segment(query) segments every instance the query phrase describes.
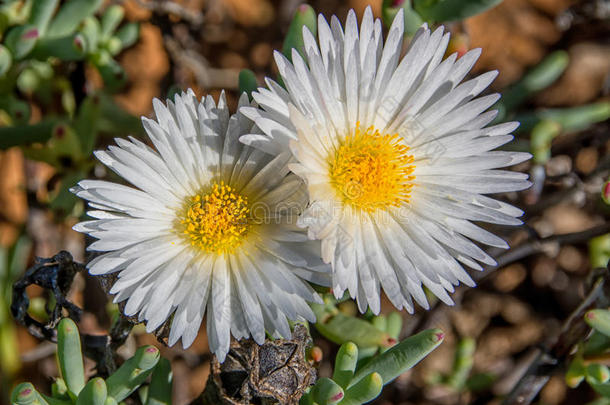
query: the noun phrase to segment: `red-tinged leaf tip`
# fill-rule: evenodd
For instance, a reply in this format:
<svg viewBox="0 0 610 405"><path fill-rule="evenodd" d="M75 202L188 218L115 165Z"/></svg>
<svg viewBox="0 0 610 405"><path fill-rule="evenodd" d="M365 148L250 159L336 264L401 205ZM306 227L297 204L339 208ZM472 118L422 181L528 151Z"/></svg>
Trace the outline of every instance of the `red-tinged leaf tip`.
<svg viewBox="0 0 610 405"><path fill-rule="evenodd" d="M340 392L335 395L331 397L331 399L333 402L341 400L343 398L344 394L343 392Z"/></svg>
<svg viewBox="0 0 610 405"><path fill-rule="evenodd" d="M146 352L151 353L157 352L159 350L156 347L152 346L148 348L147 347Z"/></svg>
<svg viewBox="0 0 610 405"><path fill-rule="evenodd" d="M435 333L434 335L436 339L437 342L439 342L443 340L445 335L444 333L440 332L439 333Z"/></svg>
<svg viewBox="0 0 610 405"><path fill-rule="evenodd" d="M32 389L30 388L26 388L22 390L19 394L21 396L28 396L32 391Z"/></svg>
<svg viewBox="0 0 610 405"><path fill-rule="evenodd" d="M60 139L63 138L66 132L65 126L61 125L57 127L56 127L54 135L55 135L55 137ZM70 330L66 328L67 332L68 331Z"/></svg>
<svg viewBox="0 0 610 405"><path fill-rule="evenodd" d="M397 342L397 340L393 338L389 338L388 341L388 346L394 346Z"/></svg>
<svg viewBox="0 0 610 405"><path fill-rule="evenodd" d="M77 49L82 50L84 47L83 41L78 37L75 37L73 43L74 41L74 45Z"/></svg>
<svg viewBox="0 0 610 405"><path fill-rule="evenodd" d="M398 7L402 6L402 5L404 2L404 0L393 0L391 4L391 7Z"/></svg>
<svg viewBox="0 0 610 405"><path fill-rule="evenodd" d="M592 311L590 311L585 314L585 316L586 318L591 320L595 318L595 313Z"/></svg>
<svg viewBox="0 0 610 405"><path fill-rule="evenodd" d="M35 39L39 37L38 29L34 28L32 29L27 31L22 35L22 39Z"/></svg>
<svg viewBox="0 0 610 405"><path fill-rule="evenodd" d="M308 5L304 3L299 6L298 5L297 12L299 13L303 13L307 12L308 8Z"/></svg>
<svg viewBox="0 0 610 405"><path fill-rule="evenodd" d="M610 181L608 181L603 185L602 196L603 198L606 203L610 204Z"/></svg>

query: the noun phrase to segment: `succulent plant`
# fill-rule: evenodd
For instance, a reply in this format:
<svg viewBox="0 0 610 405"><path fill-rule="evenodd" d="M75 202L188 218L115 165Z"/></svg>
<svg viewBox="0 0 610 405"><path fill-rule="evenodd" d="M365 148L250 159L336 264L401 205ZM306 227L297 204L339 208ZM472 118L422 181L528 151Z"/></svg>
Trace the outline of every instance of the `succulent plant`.
<svg viewBox="0 0 610 405"><path fill-rule="evenodd" d="M431 329L419 333L408 338L364 362L359 360L359 347L350 341L342 344L337 354L332 378L322 378L301 398L300 405L328 405L332 404L347 405L357 405L369 402L376 398L381 392L384 385L392 381L398 376L413 367L439 345L445 339L442 331L438 329Z"/></svg>
<svg viewBox="0 0 610 405"><path fill-rule="evenodd" d="M54 210L68 214L77 200L68 192L68 188L83 177L92 167L91 155L99 133L120 134L137 134L142 131L138 120L117 106L107 93L121 89L126 81L126 74L114 57L137 41L139 34L139 24L131 22L123 23L124 9L116 4L108 6L97 16L103 4L102 0L10 0L0 4L0 150L20 145L28 158L48 163L58 171L61 186L57 192L51 194L49 204ZM91 66L98 71L104 83L104 89L94 91L86 88L85 65ZM32 105L36 105L43 114L38 122L30 122Z"/></svg>
<svg viewBox="0 0 610 405"><path fill-rule="evenodd" d="M106 379L98 377L86 380L82 356L80 335L76 325L70 318L63 318L60 322L57 329L57 358L61 376L53 384L51 397L37 391L31 383L27 382L18 385L13 391L11 398L12 404L19 405L107 405L116 404L122 401L138 390L143 404L148 405L171 405L171 389L172 379L171 368L167 360L160 358L160 351L154 346L144 346L139 348L132 357L127 360L111 375ZM142 385L152 374L150 387Z"/></svg>

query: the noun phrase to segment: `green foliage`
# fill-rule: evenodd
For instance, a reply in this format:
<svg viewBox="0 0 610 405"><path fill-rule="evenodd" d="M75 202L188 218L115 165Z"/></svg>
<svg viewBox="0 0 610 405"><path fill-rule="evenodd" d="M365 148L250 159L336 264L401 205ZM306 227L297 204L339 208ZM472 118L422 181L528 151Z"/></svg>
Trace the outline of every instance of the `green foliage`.
<svg viewBox="0 0 610 405"><path fill-rule="evenodd" d="M382 4L382 17L386 26L390 26L396 15L402 7L404 15L404 22L405 32L410 35L413 35L419 28L422 25L423 21L422 17L414 10L412 0L397 1L395 0L384 0Z"/></svg>
<svg viewBox="0 0 610 405"><path fill-rule="evenodd" d="M604 267L608 266L607 265L610 260L610 234L606 234L591 239L588 244L589 246L589 256L592 268Z"/></svg>
<svg viewBox="0 0 610 405"><path fill-rule="evenodd" d="M323 336L334 343L341 344L348 342L352 342L358 346L360 359L372 356L379 351L384 351L396 343L402 324L402 318L399 313L390 314L387 319L382 316L375 317L369 314L368 319L358 318L348 313L332 295L328 294L324 296L324 304L311 304L318 321L315 325L317 331Z"/></svg>
<svg viewBox="0 0 610 405"><path fill-rule="evenodd" d="M58 324L57 349L57 354L60 371L63 378L66 383L69 393L77 396L85 385L85 381L83 361L81 350L80 336L76 325L70 318L65 318Z"/></svg>
<svg viewBox="0 0 610 405"><path fill-rule="evenodd" d="M602 200L603 200L605 204L610 205L610 179L606 181L602 187L601 194Z"/></svg>
<svg viewBox="0 0 610 405"><path fill-rule="evenodd" d="M416 11L428 22L437 22L461 20L481 13L501 3L503 0L414 0L414 6Z"/></svg>
<svg viewBox="0 0 610 405"><path fill-rule="evenodd" d="M437 329L424 331L408 338L365 362L358 364L359 350L358 346L350 341L341 345L336 357L332 379L326 378L321 378L300 401L301 405L326 405L330 404L347 405L358 405L372 401L381 393L383 386L414 366L425 357L441 343L444 337L443 333Z"/></svg>
<svg viewBox="0 0 610 405"><path fill-rule="evenodd" d="M301 55L304 55L303 28L307 27L315 37L317 30L317 25L316 14L312 7L303 3L296 10L283 43L282 52L288 59L292 61L292 49L296 49Z"/></svg>
<svg viewBox="0 0 610 405"><path fill-rule="evenodd" d="M348 299L337 300L330 293L323 296L323 304L310 304L318 320L315 326L316 330L327 339L341 345L336 357L332 379L325 378L318 380L314 386L301 400L302 405L324 404L357 405L371 401L379 395L384 385L414 366L442 342L444 335L440 330L427 330L408 338L397 344L402 325L402 315L397 312L378 316L368 313L362 318L356 316Z"/></svg>
<svg viewBox="0 0 610 405"><path fill-rule="evenodd" d="M512 117L521 124L516 133L531 133L530 148L535 163L540 165L545 163L551 158L551 146L553 139L562 134L567 132L583 130L596 123L610 119L610 102L600 102L571 108L551 109L540 110L525 114L515 114L515 111L535 94L553 84L563 73L567 67L569 60L567 52L560 50L551 53L541 62L524 75L522 79L504 91L502 99L494 106L499 112L494 122L499 122Z"/></svg>
<svg viewBox="0 0 610 405"><path fill-rule="evenodd" d="M57 171L59 176L58 188L50 193L49 207L63 215L71 212L77 199L68 192L69 187L82 178L91 170L93 163L90 157L99 135L107 134L112 136L143 133L139 120L119 108L107 93L121 89L126 81L125 73L114 57L137 41L140 27L135 23L123 23L124 11L120 5L110 5L103 10L101 17L96 16L104 2L100 0L70 0L63 2L56 0L11 0L0 5L0 49L0 150L20 145L28 158L50 163ZM106 86L101 90L84 94L83 84L73 78L75 74L84 77L85 65L96 67ZM31 123L31 104L43 113L41 119Z"/></svg>
<svg viewBox="0 0 610 405"><path fill-rule="evenodd" d="M479 14L501 3L503 0L383 0L382 7L382 15L385 25L389 26L400 9L403 9L405 33L409 35L413 35L424 21L430 24L460 20Z"/></svg>
<svg viewBox="0 0 610 405"><path fill-rule="evenodd" d="M15 405L112 405L124 400L138 389L146 393L144 405L171 405L172 381L172 375L170 363L165 359L160 358L160 351L155 346L145 346L138 349L134 356L124 362L121 367L105 380L99 377L86 381L84 371L83 358L81 350L80 336L76 325L70 318L64 318L59 322L57 337L57 358L61 375L52 386L52 395L49 397L39 393L31 383L22 383L13 390L11 400ZM151 387L143 385L152 373Z"/></svg>
<svg viewBox="0 0 610 405"><path fill-rule="evenodd" d="M238 85L240 93L246 92L251 100L252 98L252 92L257 90L258 86L257 80L254 72L248 69L242 69L239 74Z"/></svg>
<svg viewBox="0 0 610 405"><path fill-rule="evenodd" d="M551 53L543 59L540 63L530 70L516 83L504 91L502 98L494 107L500 111L495 121L500 121L535 94L553 84L564 72L569 62L569 58L566 51L560 50Z"/></svg>
<svg viewBox="0 0 610 405"><path fill-rule="evenodd" d="M125 362L116 372L107 379L108 394L118 401L121 401L133 393L152 373L154 368L158 362L160 357L159 350L153 346L145 346L138 349L133 357Z"/></svg>
<svg viewBox="0 0 610 405"><path fill-rule="evenodd" d="M147 392L147 397L144 405L171 405L173 375L171 371L171 364L166 358L160 358L159 362L152 372L151 383Z"/></svg>
<svg viewBox="0 0 610 405"><path fill-rule="evenodd" d="M577 346L575 355L569 365L565 376L566 384L573 389L585 381L596 391L605 401L610 401L610 370L606 364L608 356L610 355L610 310L602 309L594 309L585 313L584 318L587 324L593 328L593 332L588 339ZM601 400L595 403L604 404Z"/></svg>
<svg viewBox="0 0 610 405"><path fill-rule="evenodd" d="M21 366L19 352L17 331L10 314L10 304L13 284L19 276L25 265L31 249L31 241L26 237L22 235L11 248L0 247L0 360L0 373L9 379L13 378Z"/></svg>
<svg viewBox="0 0 610 405"><path fill-rule="evenodd" d="M517 131L518 133L531 132L531 151L534 156L534 161L539 164L545 163L551 156L551 143L553 139L563 133L584 130L596 123L605 121L610 119L610 102L598 102L592 104L569 108L551 109L540 110L528 114L518 115L515 117L521 124Z"/></svg>

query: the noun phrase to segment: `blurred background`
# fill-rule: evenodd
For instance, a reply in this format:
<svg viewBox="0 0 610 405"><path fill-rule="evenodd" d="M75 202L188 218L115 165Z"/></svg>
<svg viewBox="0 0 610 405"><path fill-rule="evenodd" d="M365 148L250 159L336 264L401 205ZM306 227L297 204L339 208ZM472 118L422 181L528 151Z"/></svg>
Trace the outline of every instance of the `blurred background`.
<svg viewBox="0 0 610 405"><path fill-rule="evenodd" d="M552 345L561 331L561 326L586 295L593 268L605 266L610 249L609 208L599 195L610 172L609 92L610 88L610 4L603 0L506 0L477 16L446 23L453 34L449 53L480 47L484 50L472 74L498 69L500 73L491 90L502 92L501 117L523 121L512 147L534 153L534 159L515 169L532 173L534 185L530 191L501 197L525 210L525 227L493 229L517 248L500 257L501 266L485 273L475 289L457 290L455 307L433 306L433 311L404 316L403 336L425 327L439 327L448 333L445 342L422 363L387 387L375 404L494 404L513 387L539 345ZM41 29L27 25L32 1L1 2L0 11L0 165L0 404L7 404L10 391L17 382L31 381L44 393L58 374L53 343L35 339L10 316L11 285L37 257L49 257L65 248L80 262L85 262L85 239L71 229L85 209L67 190L83 177L117 179L93 159L91 151L109 145L114 137L132 135L144 139L139 116L151 116L153 97L165 98L182 89L192 88L199 97L226 89L232 111L238 98L238 77L241 69L251 69L262 86L264 77L278 75L271 53L280 48L299 1L251 0L99 1L92 16L49 25L47 31L66 31L52 39L40 38L35 45L27 40L41 35ZM129 356L141 344L156 344L171 361L174 374L174 404L186 404L203 390L208 375L210 358L204 329L191 349L165 348L141 328L136 328L120 353ZM118 309L110 304L96 280L85 274L77 275L69 298L85 310L79 328L86 334L106 334ZM555 371L533 403L579 405L596 399L596 394L587 383L569 389L562 369ZM377 17L383 16L381 0L320 0L308 2L318 12L344 20L350 7L360 16L369 4ZM448 384L446 376L452 372L456 348L475 347L469 368L459 384ZM26 289L32 300L29 313L44 322L48 295L35 285ZM337 346L314 334L315 343L323 349L319 375L328 376ZM383 312L393 309L387 301Z"/></svg>

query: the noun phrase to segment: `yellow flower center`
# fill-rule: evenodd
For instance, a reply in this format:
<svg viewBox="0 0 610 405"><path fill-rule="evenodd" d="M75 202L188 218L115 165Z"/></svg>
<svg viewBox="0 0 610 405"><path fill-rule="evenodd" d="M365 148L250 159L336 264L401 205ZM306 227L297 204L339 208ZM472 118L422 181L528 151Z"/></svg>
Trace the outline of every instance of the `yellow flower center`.
<svg viewBox="0 0 610 405"><path fill-rule="evenodd" d="M347 135L329 158L329 172L331 183L342 198L345 203L353 207L367 212L394 207L398 207L408 202L415 177L412 173L415 169L413 156L408 153L409 149L398 134L382 134L372 126L363 131L358 122L355 131Z"/></svg>
<svg viewBox="0 0 610 405"><path fill-rule="evenodd" d="M219 254L233 252L243 241L248 231L249 210L247 197L236 194L234 189L221 182L213 185L210 192L206 194L201 193L189 198L183 219L179 222L183 225L183 232L193 246L197 247L206 252Z"/></svg>

